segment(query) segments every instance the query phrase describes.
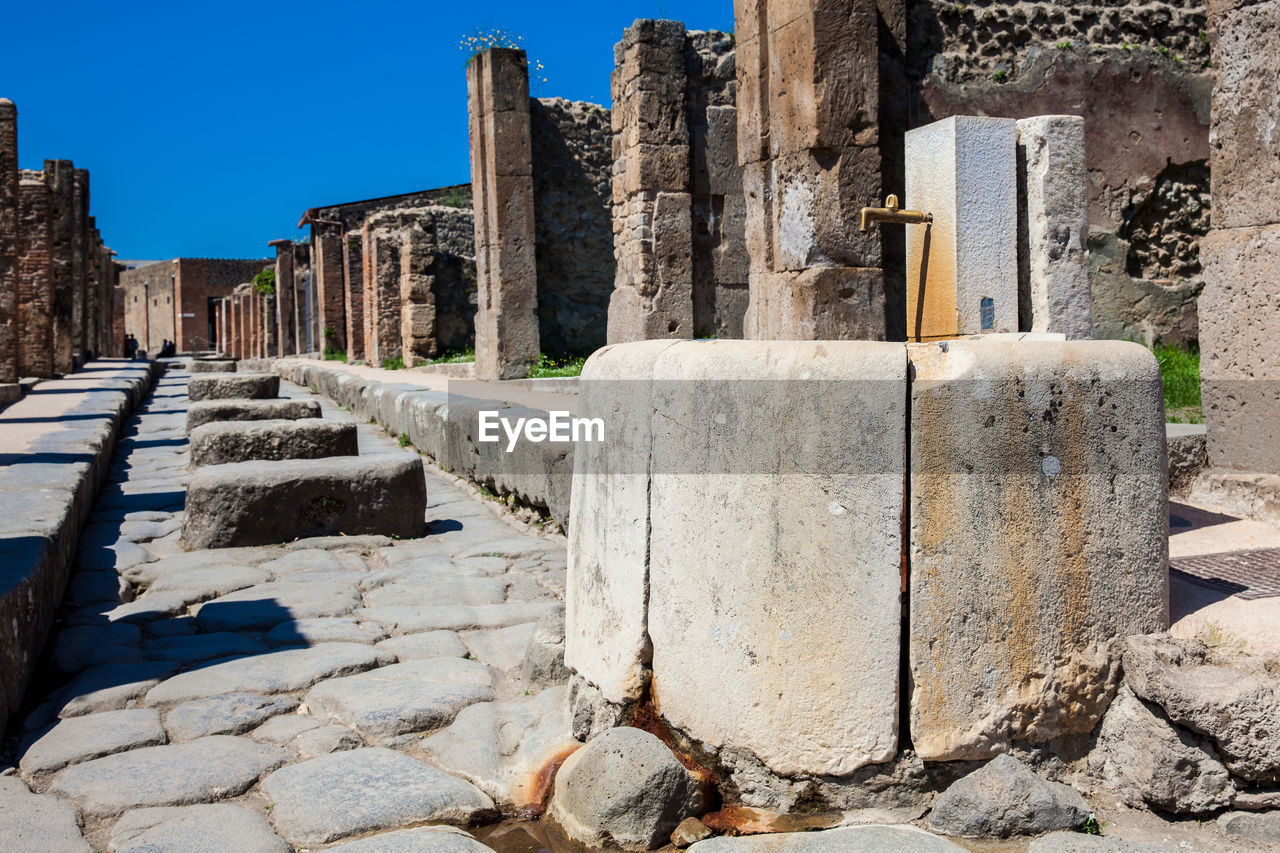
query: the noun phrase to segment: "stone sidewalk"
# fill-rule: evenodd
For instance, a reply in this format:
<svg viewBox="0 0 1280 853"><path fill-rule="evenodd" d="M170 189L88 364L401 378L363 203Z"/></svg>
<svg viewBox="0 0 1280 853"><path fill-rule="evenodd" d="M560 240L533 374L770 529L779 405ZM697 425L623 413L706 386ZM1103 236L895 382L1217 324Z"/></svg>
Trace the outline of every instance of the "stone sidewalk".
<svg viewBox="0 0 1280 853"><path fill-rule="evenodd" d="M269 547L185 552L179 541L187 470L186 373L171 370L126 428L81 546L80 558L40 682L32 685L20 733L6 745L9 768L0 779L0 836L9 850L70 851L486 850L469 835L425 823L465 826L539 811L546 795L546 770L575 748L565 714L563 670L558 663L566 557L563 539L537 537L455 482L428 472L428 535L396 542L379 536L306 540ZM360 425L360 455L406 452L379 428ZM326 418L354 419L321 397ZM311 396L293 385L281 394Z"/></svg>

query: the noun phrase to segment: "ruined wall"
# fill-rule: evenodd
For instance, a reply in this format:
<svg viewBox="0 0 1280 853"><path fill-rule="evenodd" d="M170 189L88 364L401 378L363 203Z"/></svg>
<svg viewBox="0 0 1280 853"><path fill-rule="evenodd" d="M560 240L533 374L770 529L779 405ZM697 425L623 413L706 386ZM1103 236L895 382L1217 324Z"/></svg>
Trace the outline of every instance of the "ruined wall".
<svg viewBox="0 0 1280 853"><path fill-rule="evenodd" d="M174 266L170 261L165 261L125 270L120 276L120 283L125 292L125 332L136 337L140 349L153 356L160 351L163 340L176 340L173 294L174 296Z"/></svg>
<svg viewBox="0 0 1280 853"><path fill-rule="evenodd" d="M192 353L216 349L216 317L210 305L211 299L230 295L237 285L250 280L264 269L272 265L271 259L228 259L178 258L173 261L174 292L177 309L177 331L175 339L179 352Z"/></svg>
<svg viewBox="0 0 1280 853"><path fill-rule="evenodd" d="M20 183L19 204L22 253L19 271L17 356L19 375L48 378L54 375L53 352L53 275L51 195L41 172L25 172Z"/></svg>
<svg viewBox="0 0 1280 853"><path fill-rule="evenodd" d="M293 281L293 263L292 240L273 240L268 245L276 249L275 271L276 291L276 321L278 329L277 346L277 356L298 354Z"/></svg>
<svg viewBox="0 0 1280 853"><path fill-rule="evenodd" d="M314 223L311 228L313 255L312 271L315 282L316 304L319 315L318 324L321 329L321 348L332 348L339 351L346 351L345 280L341 225Z"/></svg>
<svg viewBox="0 0 1280 853"><path fill-rule="evenodd" d="M362 230L362 243L364 316L365 360L376 367L388 360L402 357L399 278L401 266L400 255L400 240L393 222L384 227L379 224L379 216L368 218Z"/></svg>
<svg viewBox="0 0 1280 853"><path fill-rule="evenodd" d="M947 3L916 0L908 4L909 30L906 71L913 84L910 121L913 127L952 115L973 114L1018 118L1050 114L1078 114L1085 119L1087 166L1089 172L1094 332L1099 337L1194 343L1197 337L1196 300L1203 286L1198 245L1208 226L1209 42L1203 1L1181 0L1134 5L1111 0L1089 3L1010 2Z"/></svg>
<svg viewBox="0 0 1280 853"><path fill-rule="evenodd" d="M13 102L7 99L0 99L0 385L12 385L19 379L18 362L18 312L20 233L18 213L19 189L19 172L17 152L17 112ZM15 397L14 389L9 389L0 399L7 403Z"/></svg>
<svg viewBox="0 0 1280 853"><path fill-rule="evenodd" d="M612 165L610 111L598 105L555 98L531 99L529 112L533 185L538 318L541 347L543 352L588 354L604 345L608 305L614 279L614 260L610 196L610 176Z"/></svg>
<svg viewBox="0 0 1280 853"><path fill-rule="evenodd" d="M292 288L293 327L296 335L295 344L297 353L309 353L319 351L320 346L319 342L318 315L311 269L312 251L309 243L302 242L291 244L290 249L292 256ZM277 293L281 286L281 282L277 280Z"/></svg>
<svg viewBox="0 0 1280 853"><path fill-rule="evenodd" d="M359 230L346 233L343 237L344 261L345 307L347 353L349 360L365 359L363 262L362 257L362 234Z"/></svg>

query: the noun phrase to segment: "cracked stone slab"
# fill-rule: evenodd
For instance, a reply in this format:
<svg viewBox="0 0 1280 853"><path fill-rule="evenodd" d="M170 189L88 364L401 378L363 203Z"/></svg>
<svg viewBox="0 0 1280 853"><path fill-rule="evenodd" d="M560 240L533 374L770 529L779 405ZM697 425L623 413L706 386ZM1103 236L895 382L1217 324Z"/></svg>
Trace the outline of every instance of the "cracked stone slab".
<svg viewBox="0 0 1280 853"><path fill-rule="evenodd" d="M224 736L214 736L181 744L147 747L101 758L67 768L55 776L49 791L75 801L87 815L108 817L136 807L197 804L239 795L250 788L262 774L281 766L289 759L289 753L282 749L243 738Z"/></svg>
<svg viewBox="0 0 1280 853"><path fill-rule="evenodd" d="M19 766L21 773L27 777L53 772L70 765L135 748L164 744L167 739L158 711L150 709L129 709L112 711L60 720L42 734L23 750Z"/></svg>
<svg viewBox="0 0 1280 853"><path fill-rule="evenodd" d="M394 606L363 608L354 611L355 617L376 621L394 635L437 630L473 630L505 627L525 622L535 622L561 605L555 602L540 602L467 606Z"/></svg>
<svg viewBox="0 0 1280 853"><path fill-rule="evenodd" d="M12 777L0 777L0 836L7 848L25 853L91 853L91 847L83 840L80 830L80 817L74 807L51 796L33 794L20 779Z"/></svg>
<svg viewBox="0 0 1280 853"><path fill-rule="evenodd" d="M507 671L522 667L525 652L537 628L537 623L523 623L509 627L491 630L465 632L459 635L475 658L501 671Z"/></svg>
<svg viewBox="0 0 1280 853"><path fill-rule="evenodd" d="M455 631L441 630L393 637L377 644L378 649L395 654L401 662L439 657L464 657L468 655L469 650Z"/></svg>
<svg viewBox="0 0 1280 853"><path fill-rule="evenodd" d="M546 689L532 700L523 702L493 702L474 705L463 710L448 728L425 739L421 745L425 755L438 767L472 782L510 814L543 807L549 782L542 771L567 757L581 746L572 735L565 686Z"/></svg>
<svg viewBox="0 0 1280 853"><path fill-rule="evenodd" d="M111 832L110 847L115 853L159 853L164 850L186 853L291 853L292 847L275 833L267 819L259 812L241 806L229 804L207 804L190 806L143 808L125 812Z"/></svg>
<svg viewBox="0 0 1280 853"><path fill-rule="evenodd" d="M277 770L262 782L262 789L274 804L272 818L278 831L295 846L325 843L357 835L429 822L439 822L466 825L496 816L492 800L471 784L391 749L372 747L327 755Z"/></svg>
<svg viewBox="0 0 1280 853"><path fill-rule="evenodd" d="M361 605L360 596L353 585L343 583L315 582L300 579L270 582L246 588L217 598L202 605L195 616L202 630L211 631L270 629L286 621L346 615Z"/></svg>
<svg viewBox="0 0 1280 853"><path fill-rule="evenodd" d="M366 744L359 734L348 727L336 724L330 724L311 729L298 735L288 745L304 758L311 758L336 752L361 748Z"/></svg>
<svg viewBox="0 0 1280 853"><path fill-rule="evenodd" d="M213 663L199 669L177 675L151 688L146 694L146 705L174 704L221 694L240 691L267 694L292 693L306 689L321 679L354 674L392 661L394 656L363 645L343 643L327 643L311 648L291 649Z"/></svg>
<svg viewBox="0 0 1280 853"><path fill-rule="evenodd" d="M388 738L407 733L438 728L451 722L460 710L477 702L490 701L496 697L492 689L493 673L482 663L456 658L435 658L396 664L357 675L327 680L315 686L306 696L306 704L312 713L326 716L354 727L364 735L376 738Z"/></svg>
<svg viewBox="0 0 1280 853"><path fill-rule="evenodd" d="M302 714L292 714L271 718L249 734L250 737L261 742L284 746L304 732L324 726L324 722L308 715Z"/></svg>
<svg viewBox="0 0 1280 853"><path fill-rule="evenodd" d="M269 697L247 692L234 692L204 699L193 700L177 706L166 715L165 726L174 741L186 741L217 734L239 734L256 727L269 718L294 711L298 706L298 700L288 696Z"/></svg>

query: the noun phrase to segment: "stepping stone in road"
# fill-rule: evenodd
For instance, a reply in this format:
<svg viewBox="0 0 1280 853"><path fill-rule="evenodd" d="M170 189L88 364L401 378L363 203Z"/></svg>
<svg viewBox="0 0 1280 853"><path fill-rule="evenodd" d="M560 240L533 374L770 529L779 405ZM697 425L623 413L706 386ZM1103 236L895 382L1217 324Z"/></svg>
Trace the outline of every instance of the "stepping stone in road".
<svg viewBox="0 0 1280 853"><path fill-rule="evenodd" d="M330 754L275 771L262 784L262 789L274 804L272 818L278 831L295 846L321 844L361 834L431 822L466 825L497 817L492 800L469 783L400 753L380 746Z"/></svg>
<svg viewBox="0 0 1280 853"><path fill-rule="evenodd" d="M190 467L251 461L278 461L288 459L320 459L337 456L358 456L357 425L315 418L292 420L275 420L209 423L197 428L190 435Z"/></svg>
<svg viewBox="0 0 1280 853"><path fill-rule="evenodd" d="M275 833L266 818L259 812L233 804L209 804L180 807L161 807L136 809L125 813L113 828L109 848L116 853L159 853L163 851L180 851L189 853L291 853L292 847Z"/></svg>
<svg viewBox="0 0 1280 853"><path fill-rule="evenodd" d="M151 688L146 694L146 704L150 706L172 704L234 692L251 692L269 695L300 692L322 679L353 674L394 661L394 656L365 645L342 643L327 643L312 648L290 649L213 663L173 677Z"/></svg>
<svg viewBox="0 0 1280 853"><path fill-rule="evenodd" d="M239 737L213 736L182 744L147 747L101 758L67 768L55 776L49 791L75 801L86 814L101 817L113 816L131 808L202 803L239 795L250 788L262 774L280 766L289 760L289 753L282 749Z"/></svg>
<svg viewBox="0 0 1280 853"><path fill-rule="evenodd" d="M434 729L448 724L464 708L477 702L491 701L496 698L492 688L493 673L483 664L458 658L437 658L393 665L357 675L327 680L313 687L306 697L306 705L314 715L327 717L349 725L371 738L388 738L407 733Z"/></svg>
<svg viewBox="0 0 1280 853"><path fill-rule="evenodd" d="M24 777L31 777L56 771L69 765L140 747L165 744L167 739L158 711L151 709L128 709L101 713L61 720L43 733L23 751L19 767Z"/></svg>
<svg viewBox="0 0 1280 853"><path fill-rule="evenodd" d="M74 807L54 797L33 794L22 781L14 777L0 777L0 838L8 849L25 853L91 853L91 848L84 842L79 828L80 818Z"/></svg>
<svg viewBox="0 0 1280 853"><path fill-rule="evenodd" d="M220 421L247 421L251 420L321 418L321 410L318 402L310 399L285 399L281 400L254 400L212 401L193 403L188 407L186 417L186 429L188 433L205 424Z"/></svg>
<svg viewBox="0 0 1280 853"><path fill-rule="evenodd" d="M211 374L192 376L188 382L187 393L191 402L223 400L273 400L278 397L280 377L274 374L256 373L236 373L234 374Z"/></svg>
<svg viewBox="0 0 1280 853"><path fill-rule="evenodd" d="M255 727L271 717L292 712L298 707L298 700L288 696L269 697L247 692L234 692L204 699L193 700L177 706L168 713L165 720L166 728L174 741L185 741L216 734L239 734Z"/></svg>

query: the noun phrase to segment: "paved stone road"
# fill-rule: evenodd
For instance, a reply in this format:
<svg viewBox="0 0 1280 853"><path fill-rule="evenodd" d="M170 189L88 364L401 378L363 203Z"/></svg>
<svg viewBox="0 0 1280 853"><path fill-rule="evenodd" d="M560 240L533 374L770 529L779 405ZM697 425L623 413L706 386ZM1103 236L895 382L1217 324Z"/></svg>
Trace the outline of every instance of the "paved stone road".
<svg viewBox="0 0 1280 853"><path fill-rule="evenodd" d="M43 700L26 714L19 739L8 745L12 767L0 781L0 834L6 849L33 851L283 851L327 848L351 851L488 849L461 832L424 823L467 825L536 806L544 794L540 771L572 749L560 670L546 663L554 654L566 565L563 540L533 536L454 483L428 473L428 536L409 542L367 537L308 540L272 547L184 552L179 542L187 464L185 372L171 370L127 427L87 534L43 678L30 692ZM360 426L361 455L404 452L380 428ZM321 398L326 418L352 417ZM280 393L310 396L293 385Z"/></svg>

